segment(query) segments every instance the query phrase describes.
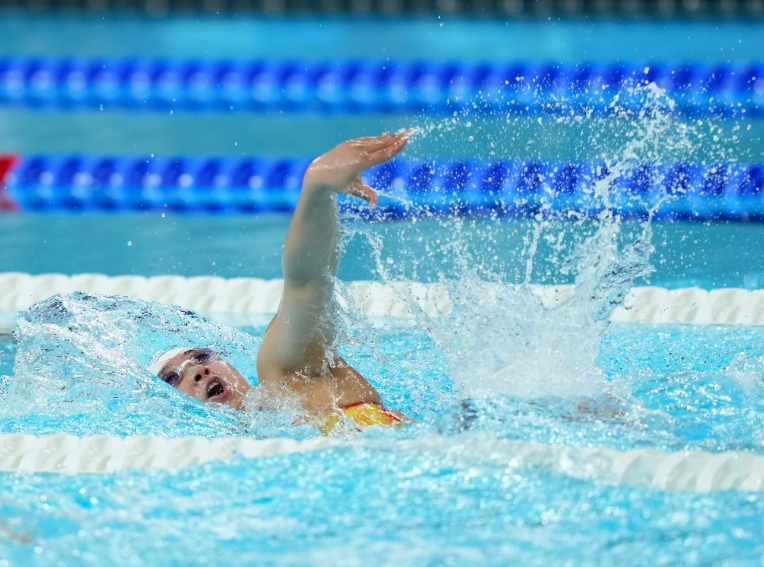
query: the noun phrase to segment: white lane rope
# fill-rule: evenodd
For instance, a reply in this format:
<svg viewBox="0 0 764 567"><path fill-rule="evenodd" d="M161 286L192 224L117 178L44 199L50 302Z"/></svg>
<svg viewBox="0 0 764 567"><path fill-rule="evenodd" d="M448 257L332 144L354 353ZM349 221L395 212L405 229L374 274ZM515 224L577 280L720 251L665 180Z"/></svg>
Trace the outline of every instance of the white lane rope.
<svg viewBox="0 0 764 567"><path fill-rule="evenodd" d="M481 462L500 463L512 468L535 466L547 467L575 478L610 484L623 484L671 491L764 490L764 457L750 452L734 451L719 453L696 451L666 452L654 449L634 449L626 452L607 447L578 448L534 442L501 439L485 434L465 434L453 437L430 435L415 439L399 440L316 438L302 440L282 438L260 440L234 437L211 439L198 437L168 438L153 436L116 437L103 435L80 437L63 434L37 436L24 434L1 434L0 439L0 471L24 473L56 473L61 474L110 473L130 469L168 470L242 457L254 459L339 448L366 448L373 451L410 451L435 454L440 458L477 464Z"/></svg>
<svg viewBox="0 0 764 567"><path fill-rule="evenodd" d="M246 324L255 316L276 313L283 284L282 280L265 280L253 278L224 278L208 276L186 278L178 276L121 276L113 277L97 274L64 275L58 274L33 275L14 272L0 273L0 331L8 332L14 325L14 315L38 301L57 294L78 291L111 295L120 295L178 305L204 314L215 320L234 326ZM698 288L669 289L649 286L632 288L625 301L625 307L619 307L611 313L610 320L616 322L764 325L764 290L725 288L708 291ZM404 297L413 298L430 317L450 313L452 305L447 291L443 285L412 282L388 284L359 281L350 283L350 292L366 316L404 318L411 315ZM567 300L572 294L573 286L555 286L533 285L531 290L550 308ZM490 295L495 284L485 284L485 295Z"/></svg>

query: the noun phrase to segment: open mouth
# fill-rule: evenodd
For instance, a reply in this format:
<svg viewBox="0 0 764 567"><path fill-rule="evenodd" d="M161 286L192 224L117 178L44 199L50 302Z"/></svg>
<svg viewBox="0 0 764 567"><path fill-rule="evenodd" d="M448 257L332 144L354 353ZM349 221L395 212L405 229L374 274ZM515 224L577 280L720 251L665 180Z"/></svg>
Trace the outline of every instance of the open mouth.
<svg viewBox="0 0 764 567"><path fill-rule="evenodd" d="M215 378L207 385L206 393L208 397L207 402L218 402L223 400L229 395L229 389L220 378Z"/></svg>

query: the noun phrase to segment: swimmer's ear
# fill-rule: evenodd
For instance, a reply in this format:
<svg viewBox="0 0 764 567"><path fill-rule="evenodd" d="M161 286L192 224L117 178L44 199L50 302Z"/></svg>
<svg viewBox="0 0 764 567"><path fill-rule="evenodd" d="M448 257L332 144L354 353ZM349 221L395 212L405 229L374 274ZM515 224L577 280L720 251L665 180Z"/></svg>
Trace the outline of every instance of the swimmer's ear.
<svg viewBox="0 0 764 567"><path fill-rule="evenodd" d="M378 199L378 195L376 191L367 185L360 179L356 179L356 180L348 191L349 194L356 196L368 202L370 210L374 210L377 205Z"/></svg>

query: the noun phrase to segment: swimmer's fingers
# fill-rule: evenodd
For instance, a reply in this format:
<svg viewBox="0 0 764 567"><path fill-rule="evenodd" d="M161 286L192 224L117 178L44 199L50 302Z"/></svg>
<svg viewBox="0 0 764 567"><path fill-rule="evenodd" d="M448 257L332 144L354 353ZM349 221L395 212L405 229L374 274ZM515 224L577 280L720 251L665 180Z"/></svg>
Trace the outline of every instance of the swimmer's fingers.
<svg viewBox="0 0 764 567"><path fill-rule="evenodd" d="M347 193L360 198L368 202L370 210L372 210L376 207L378 200L378 195L376 191L367 185L360 179L356 179L350 188L348 188Z"/></svg>
<svg viewBox="0 0 764 567"><path fill-rule="evenodd" d="M402 130L391 136L387 131L383 136L373 137L368 137L355 139L348 142L351 146L359 149L367 155L382 150L400 142L401 138L407 138L411 135L411 130Z"/></svg>
<svg viewBox="0 0 764 567"><path fill-rule="evenodd" d="M313 161L306 172L303 182L303 187L310 186L326 186L340 192L347 192L356 191L359 197L363 198L373 205L376 201L376 193L366 185L356 189L356 180L364 170L388 161L402 150L406 146L411 130L403 130L393 135L385 134L377 138L361 138L344 142L331 151ZM368 196L374 193L373 199Z"/></svg>
<svg viewBox="0 0 764 567"><path fill-rule="evenodd" d="M365 137L349 140L346 144L363 148L368 151L378 149L388 144L393 140L394 136L392 136L387 132L386 132L380 136L369 137Z"/></svg>
<svg viewBox="0 0 764 567"><path fill-rule="evenodd" d="M391 137L392 142L379 149L368 153L366 157L366 162L365 167L370 167L381 164L391 159L405 148L409 140L409 136L407 132L404 132Z"/></svg>

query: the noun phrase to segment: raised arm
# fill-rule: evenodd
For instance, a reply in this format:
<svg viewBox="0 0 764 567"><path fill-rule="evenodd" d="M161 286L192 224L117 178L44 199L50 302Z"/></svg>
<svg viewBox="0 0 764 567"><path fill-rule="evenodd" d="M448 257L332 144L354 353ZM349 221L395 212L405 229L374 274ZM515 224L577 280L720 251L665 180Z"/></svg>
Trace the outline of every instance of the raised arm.
<svg viewBox="0 0 764 567"><path fill-rule="evenodd" d="M289 228L283 255L284 289L279 310L265 334L258 357L258 379L266 384L282 381L285 376L297 377L318 376L322 369L333 364L333 354L328 351L334 338L332 307L333 284L339 263L341 226L339 220L336 193L344 193L354 195L366 200L372 208L377 204L377 193L361 181L360 177L364 170L389 160L404 148L408 140L408 131L397 134L351 140L343 143L315 160L306 172L300 197ZM299 390L306 386L297 384Z"/></svg>

